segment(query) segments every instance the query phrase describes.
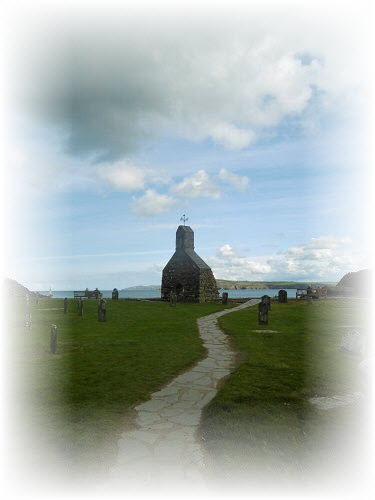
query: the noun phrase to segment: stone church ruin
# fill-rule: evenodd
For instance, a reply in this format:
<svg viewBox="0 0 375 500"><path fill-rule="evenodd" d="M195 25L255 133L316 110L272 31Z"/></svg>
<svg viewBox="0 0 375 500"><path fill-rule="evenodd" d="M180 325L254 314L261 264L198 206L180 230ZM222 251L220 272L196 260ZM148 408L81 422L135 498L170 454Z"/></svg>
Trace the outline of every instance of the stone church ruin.
<svg viewBox="0 0 375 500"><path fill-rule="evenodd" d="M163 270L162 279L161 296L163 300L170 300L171 292L176 292L178 302L206 302L216 300L219 296L215 278L210 267L200 258L194 250L194 233L190 226L180 225L176 232L176 250L175 252Z"/></svg>

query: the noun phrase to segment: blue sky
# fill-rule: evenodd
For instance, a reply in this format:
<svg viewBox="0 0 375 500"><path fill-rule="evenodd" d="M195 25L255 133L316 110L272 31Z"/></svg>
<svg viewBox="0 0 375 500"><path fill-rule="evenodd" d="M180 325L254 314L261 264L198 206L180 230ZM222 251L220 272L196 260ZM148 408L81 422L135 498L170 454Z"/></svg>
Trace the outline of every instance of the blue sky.
<svg viewBox="0 0 375 500"><path fill-rule="evenodd" d="M151 26L149 12L106 11L105 19L92 11L90 21L71 11L64 12L69 24L43 13L14 36L10 80L10 127L7 209L10 236L6 252L8 276L33 289L121 288L141 284L160 284L161 271L174 251L175 231L184 212L195 233L196 251L209 263L218 279L338 281L344 273L369 267L368 238L363 213L367 203L368 145L366 103L370 93L364 78L367 68L360 56L368 41L360 7L336 16L335 24L321 22L318 8L303 12L294 4L295 16L291 17L287 11L247 10L247 16L222 12L206 17L192 7L187 18L177 14L161 15ZM28 47L27 60L22 49Z"/></svg>

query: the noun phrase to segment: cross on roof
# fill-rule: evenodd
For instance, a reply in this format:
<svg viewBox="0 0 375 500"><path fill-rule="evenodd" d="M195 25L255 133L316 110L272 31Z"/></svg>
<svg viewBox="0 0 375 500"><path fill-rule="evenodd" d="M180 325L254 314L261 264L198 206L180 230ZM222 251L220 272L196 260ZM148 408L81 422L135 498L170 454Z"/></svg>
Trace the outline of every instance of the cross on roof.
<svg viewBox="0 0 375 500"><path fill-rule="evenodd" d="M185 226L185 223L188 219L185 215L184 213L183 215L180 219L180 221L183 221L183 225Z"/></svg>

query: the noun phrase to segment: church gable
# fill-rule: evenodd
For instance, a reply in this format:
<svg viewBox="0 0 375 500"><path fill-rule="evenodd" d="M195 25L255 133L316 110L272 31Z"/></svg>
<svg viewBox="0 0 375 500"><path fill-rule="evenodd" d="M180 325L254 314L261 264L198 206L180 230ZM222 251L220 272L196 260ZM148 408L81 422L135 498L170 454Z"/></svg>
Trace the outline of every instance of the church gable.
<svg viewBox="0 0 375 500"><path fill-rule="evenodd" d="M192 301L196 302L214 300L218 297L216 281L210 268L197 254L194 249L194 231L188 226L179 226L176 233L176 251L163 270L162 285L162 299L169 300L171 292L176 291L178 301Z"/></svg>

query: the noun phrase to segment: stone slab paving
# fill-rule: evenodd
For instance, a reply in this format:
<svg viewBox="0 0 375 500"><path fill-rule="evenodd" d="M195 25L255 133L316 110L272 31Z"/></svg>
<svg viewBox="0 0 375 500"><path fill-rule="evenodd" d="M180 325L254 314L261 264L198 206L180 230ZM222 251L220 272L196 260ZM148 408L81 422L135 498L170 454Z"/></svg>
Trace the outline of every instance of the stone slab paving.
<svg viewBox="0 0 375 500"><path fill-rule="evenodd" d="M365 396L359 392L354 392L354 393L335 395L331 397L314 397L309 399L310 403L319 409L324 410L328 410L339 407L344 406L355 403L359 399L363 398Z"/></svg>
<svg viewBox="0 0 375 500"><path fill-rule="evenodd" d="M204 455L196 436L200 422L202 410L213 398L217 393L219 382L234 369L236 354L231 348L227 337L218 326L217 319L221 316L257 304L259 299L251 299L244 304L197 319L200 336L207 351L207 357L198 363L190 370L178 376L160 390L152 394L149 400L135 407L137 429L123 433L118 443L118 455L116 464L111 471L113 480L140 486L162 487L175 482L187 481L203 487Z"/></svg>

